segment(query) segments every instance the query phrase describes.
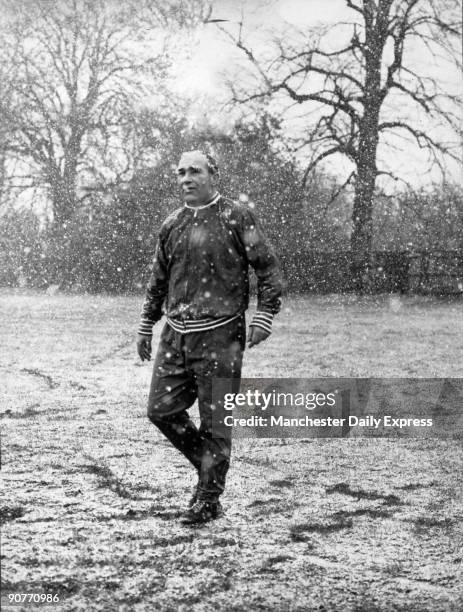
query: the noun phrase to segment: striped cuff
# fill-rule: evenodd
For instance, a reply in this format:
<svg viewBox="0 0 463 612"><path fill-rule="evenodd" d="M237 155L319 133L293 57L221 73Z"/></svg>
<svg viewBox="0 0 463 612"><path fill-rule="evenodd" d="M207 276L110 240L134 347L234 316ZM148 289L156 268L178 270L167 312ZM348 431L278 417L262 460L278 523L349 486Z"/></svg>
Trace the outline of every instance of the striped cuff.
<svg viewBox="0 0 463 612"><path fill-rule="evenodd" d="M144 318L143 317L140 321L138 329L138 334L141 335L148 336L152 337L152 328L154 324L154 322Z"/></svg>
<svg viewBox="0 0 463 612"><path fill-rule="evenodd" d="M253 317L251 321L250 326L256 326L261 328L271 334L272 330L273 314L263 311L257 311Z"/></svg>

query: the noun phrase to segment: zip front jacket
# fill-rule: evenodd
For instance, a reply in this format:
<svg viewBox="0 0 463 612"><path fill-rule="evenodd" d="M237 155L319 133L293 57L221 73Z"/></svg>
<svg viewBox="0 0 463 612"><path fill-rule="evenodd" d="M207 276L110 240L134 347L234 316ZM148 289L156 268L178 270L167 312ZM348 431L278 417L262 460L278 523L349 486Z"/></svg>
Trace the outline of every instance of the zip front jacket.
<svg viewBox="0 0 463 612"><path fill-rule="evenodd" d="M152 325L166 313L168 319L186 321L211 320L232 317L242 313L247 309L249 300L249 264L254 269L257 277L258 305L256 318L263 322L262 327L271 329L271 319L279 310L282 281L277 259L252 211L242 205L218 195L208 206L197 208L183 206L171 214L162 225L160 232L141 316L140 333L150 335Z"/></svg>

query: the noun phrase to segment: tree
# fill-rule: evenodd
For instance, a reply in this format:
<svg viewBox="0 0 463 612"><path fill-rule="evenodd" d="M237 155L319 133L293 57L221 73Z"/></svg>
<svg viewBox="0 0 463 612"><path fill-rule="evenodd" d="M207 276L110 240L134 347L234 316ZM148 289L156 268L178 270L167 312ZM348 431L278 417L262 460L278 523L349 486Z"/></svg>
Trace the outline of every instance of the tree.
<svg viewBox="0 0 463 612"><path fill-rule="evenodd" d="M19 164L15 177L22 186L41 185L47 188L52 207L54 226L64 228L74 213L81 198L86 196L78 190L86 182L117 181L133 164L125 146L130 134L134 109L149 97L159 101L163 78L169 65L169 36L175 28L191 27L207 18L209 11L205 0L168 0L163 2L148 0L117 2L109 0L59 0L55 2L34 2L30 0L1 0L2 18L0 52L2 87L0 91L0 114L2 118L2 132L7 128L9 137L5 153Z"/></svg>
<svg viewBox="0 0 463 612"><path fill-rule="evenodd" d="M461 32L459 0L345 0L352 15L352 22L302 32L294 30L276 41L275 55L264 62L244 39L242 22L236 35L229 29L220 28L247 57L261 86L245 92L233 87L233 102L243 104L254 100L289 99L292 104L304 106L307 110L303 136L296 138L293 144L299 150L308 150L310 158L305 169L305 180L318 165L334 155L341 155L348 159L354 169L344 184L355 183L351 233L352 269L356 289L367 290L368 284L373 232L373 198L377 177L383 173L397 179L387 168L378 166L378 148L391 144L391 135L408 139L420 148L429 151L433 161L444 170L445 161L451 158L461 161L454 145L439 139L430 128L424 130L420 123L424 116L429 121L439 121L455 133L460 133L459 99L442 88L435 74L416 68L411 49L414 44L414 54L427 54L429 58L437 57L442 65L448 61L461 68L459 43Z"/></svg>

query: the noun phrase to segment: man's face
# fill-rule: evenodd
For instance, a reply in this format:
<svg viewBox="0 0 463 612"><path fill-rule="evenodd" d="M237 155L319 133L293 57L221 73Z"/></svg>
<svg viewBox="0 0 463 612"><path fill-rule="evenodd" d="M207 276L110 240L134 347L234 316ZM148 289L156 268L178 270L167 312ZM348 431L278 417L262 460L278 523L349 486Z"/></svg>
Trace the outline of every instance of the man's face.
<svg viewBox="0 0 463 612"><path fill-rule="evenodd" d="M177 179L185 202L194 205L201 205L206 203L211 200L215 192L215 177L209 171L206 157L199 152L189 152L182 154L177 170Z"/></svg>

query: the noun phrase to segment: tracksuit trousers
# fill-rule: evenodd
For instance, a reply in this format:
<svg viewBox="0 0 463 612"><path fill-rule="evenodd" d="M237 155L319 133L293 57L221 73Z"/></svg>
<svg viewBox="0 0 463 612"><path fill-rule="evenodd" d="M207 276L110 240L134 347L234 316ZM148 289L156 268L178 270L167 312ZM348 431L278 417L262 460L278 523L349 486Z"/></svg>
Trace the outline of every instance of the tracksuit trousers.
<svg viewBox="0 0 463 612"><path fill-rule="evenodd" d="M223 401L212 401L212 378L221 378L220 393L237 393L239 389L246 332L245 317L241 316L228 323L211 330L182 334L173 330L167 323L163 329L154 364L148 404L148 417L171 442L191 463L198 473L198 499L215 502L224 490L226 475L230 464L231 442L231 427L214 428L214 423L221 421L224 415ZM187 411L197 399L199 404L200 424L199 429L190 418Z"/></svg>

